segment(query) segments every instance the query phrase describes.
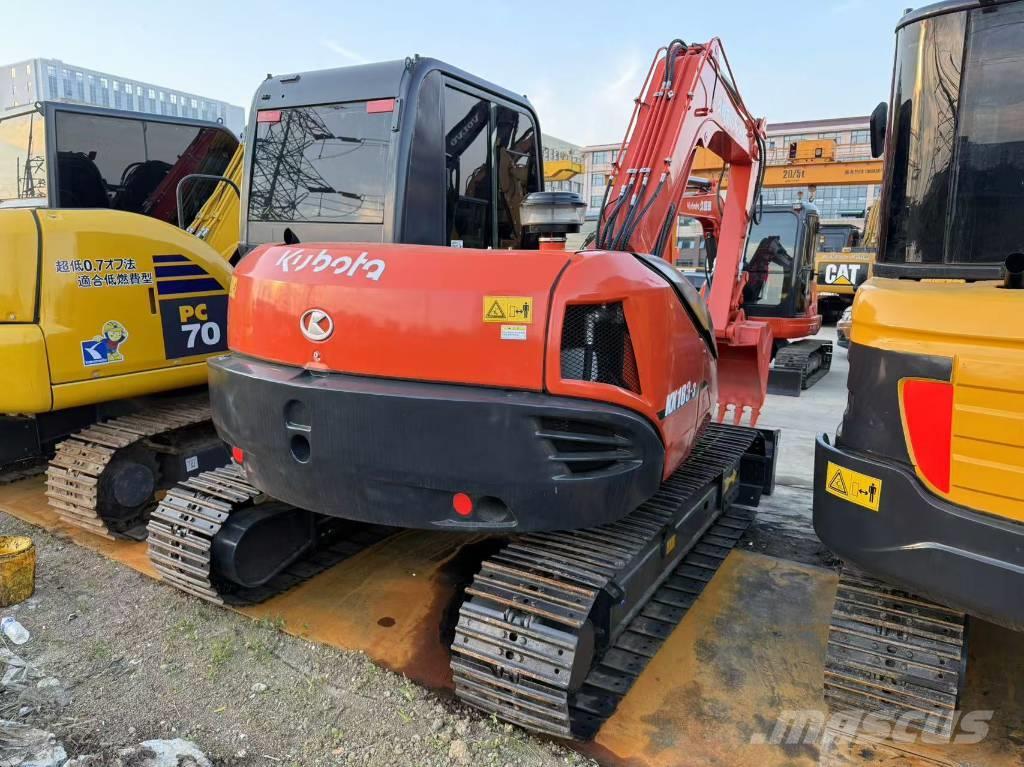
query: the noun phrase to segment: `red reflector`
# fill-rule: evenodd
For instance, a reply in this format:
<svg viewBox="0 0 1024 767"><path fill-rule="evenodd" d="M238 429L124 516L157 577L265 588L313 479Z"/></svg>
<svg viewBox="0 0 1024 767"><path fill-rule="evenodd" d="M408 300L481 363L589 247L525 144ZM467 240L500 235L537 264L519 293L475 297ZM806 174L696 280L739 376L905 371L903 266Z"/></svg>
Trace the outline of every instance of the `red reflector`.
<svg viewBox="0 0 1024 767"><path fill-rule="evenodd" d="M265 110L257 112L257 123L279 123L282 118L282 112L279 110Z"/></svg>
<svg viewBox="0 0 1024 767"><path fill-rule="evenodd" d="M948 493L950 489L952 424L954 387L951 383L927 380L903 379L902 384L902 405L908 444L915 465L925 479L941 492Z"/></svg>
<svg viewBox="0 0 1024 767"><path fill-rule="evenodd" d="M460 492L453 495L452 505L455 512L461 516L469 516L473 510L473 502L469 495Z"/></svg>
<svg viewBox="0 0 1024 767"><path fill-rule="evenodd" d="M245 456L244 452L241 448L237 447L232 447L231 452L232 459L238 464L243 464Z"/></svg>
<svg viewBox="0 0 1024 767"><path fill-rule="evenodd" d="M368 114L383 113L389 113L394 111L395 103L395 98L389 99L381 99L368 101L366 110Z"/></svg>

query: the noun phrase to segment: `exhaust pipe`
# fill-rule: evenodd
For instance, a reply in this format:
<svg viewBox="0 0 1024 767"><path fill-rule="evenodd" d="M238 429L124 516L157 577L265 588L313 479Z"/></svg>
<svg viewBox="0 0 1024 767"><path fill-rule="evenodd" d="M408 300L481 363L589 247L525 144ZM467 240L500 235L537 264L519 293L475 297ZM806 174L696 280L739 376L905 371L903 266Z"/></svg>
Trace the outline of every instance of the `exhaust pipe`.
<svg viewBox="0 0 1024 767"><path fill-rule="evenodd" d="M1004 267L1004 278L1003 287L1007 289L1024 289L1024 253L1018 252L1009 255L1006 259Z"/></svg>

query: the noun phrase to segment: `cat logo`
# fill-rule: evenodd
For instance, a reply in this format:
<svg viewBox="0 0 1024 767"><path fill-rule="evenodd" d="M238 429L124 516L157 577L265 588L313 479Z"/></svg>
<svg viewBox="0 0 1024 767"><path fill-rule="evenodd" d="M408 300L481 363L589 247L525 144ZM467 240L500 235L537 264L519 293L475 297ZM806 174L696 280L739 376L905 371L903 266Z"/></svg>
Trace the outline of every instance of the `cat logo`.
<svg viewBox="0 0 1024 767"><path fill-rule="evenodd" d="M831 285L850 286L854 286L858 284L858 277L863 264L842 264L830 263L825 266L824 275L824 284Z"/></svg>

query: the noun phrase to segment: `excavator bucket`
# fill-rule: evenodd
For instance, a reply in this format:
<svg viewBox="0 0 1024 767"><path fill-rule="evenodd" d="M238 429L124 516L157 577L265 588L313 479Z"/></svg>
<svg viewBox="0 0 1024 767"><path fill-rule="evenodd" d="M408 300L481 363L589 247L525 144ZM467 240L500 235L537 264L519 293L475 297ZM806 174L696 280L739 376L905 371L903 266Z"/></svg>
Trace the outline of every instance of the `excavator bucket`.
<svg viewBox="0 0 1024 767"><path fill-rule="evenodd" d="M718 420L724 422L729 419L735 424L740 424L749 409L749 424L755 427L766 396L771 358L772 335L766 324L752 321L742 321L730 326L730 330L735 329L730 338L718 338Z"/></svg>

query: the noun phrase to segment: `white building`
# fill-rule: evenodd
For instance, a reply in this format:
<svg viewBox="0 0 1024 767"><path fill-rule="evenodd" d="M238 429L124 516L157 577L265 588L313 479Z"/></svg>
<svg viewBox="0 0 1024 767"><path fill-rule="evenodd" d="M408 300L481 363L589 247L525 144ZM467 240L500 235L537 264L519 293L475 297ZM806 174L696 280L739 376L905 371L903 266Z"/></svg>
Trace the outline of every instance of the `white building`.
<svg viewBox="0 0 1024 767"><path fill-rule="evenodd" d="M768 124L767 128L768 160L769 165L785 164L789 157L790 145L799 141L818 139L830 139L836 142L835 160L839 163L871 159L870 146L869 116L854 117ZM880 184L863 185L818 185L812 192L806 187L792 186L763 189L764 204L795 202L800 199L814 203L824 220L844 218L860 219L862 224L868 207L877 200L880 193Z"/></svg>
<svg viewBox="0 0 1024 767"><path fill-rule="evenodd" d="M830 139L836 142L835 160L840 163L870 159L869 117L864 116L795 122L776 123L767 125L767 159L769 165L781 165L789 162L790 146L795 142L814 139ZM799 200L815 203L823 220L854 219L854 223L862 224L868 207L878 199L880 184L865 185L819 185L814 188L795 186L764 188L761 193L765 204L793 203ZM593 229L600 210L607 179L613 171L612 164L617 158L620 143L584 146L581 151L585 162L582 177L583 197L587 204L587 232ZM700 226L692 219L681 217L677 234L678 260L682 265L691 266L703 261L703 239Z"/></svg>
<svg viewBox="0 0 1024 767"><path fill-rule="evenodd" d="M788 159L790 143L812 139L833 139L836 143L836 162L870 159L869 118L866 116L768 124L767 129L768 163L772 165L785 164ZM879 185L845 186L821 186L816 188L813 201L825 219L849 217L862 218L867 207L878 197ZM612 171L611 163L615 161L620 144L587 145L581 149L584 159L583 195L588 204L588 216L595 217L599 211L607 177ZM765 204L795 202L798 198L808 201L808 188L792 186L763 189Z"/></svg>
<svg viewBox="0 0 1024 767"><path fill-rule="evenodd" d="M549 191L561 191L574 192L583 197L583 184L580 172L583 166L582 148L569 142L547 134L542 134L543 158L545 173L545 189Z"/></svg>
<svg viewBox="0 0 1024 767"><path fill-rule="evenodd" d="M85 104L129 111L223 122L232 132L240 135L244 129L245 109L226 102L171 88L69 64L57 59L36 58L4 66L0 70L0 113L7 109L40 101L56 101Z"/></svg>

